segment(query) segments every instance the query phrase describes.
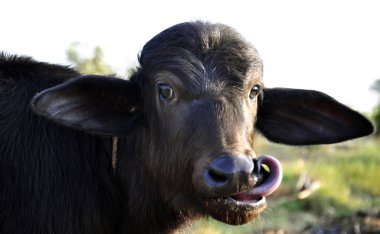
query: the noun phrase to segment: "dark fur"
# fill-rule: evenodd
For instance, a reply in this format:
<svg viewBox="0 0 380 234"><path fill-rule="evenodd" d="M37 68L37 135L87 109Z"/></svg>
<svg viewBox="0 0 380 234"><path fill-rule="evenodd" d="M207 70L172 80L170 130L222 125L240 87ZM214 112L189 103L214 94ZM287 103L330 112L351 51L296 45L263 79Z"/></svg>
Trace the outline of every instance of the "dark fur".
<svg viewBox="0 0 380 234"><path fill-rule="evenodd" d="M30 107L30 101L36 93L53 85L59 84L79 74L66 67L35 62L29 58L10 56L0 54L0 161L0 233L115 233L117 224L119 220L120 202L120 193L113 172L110 159L111 150L110 139L94 136L54 124L34 114Z"/></svg>
<svg viewBox="0 0 380 234"><path fill-rule="evenodd" d="M126 98L120 89L112 95L112 87L98 77L89 78L105 83L85 97L78 90L68 96L78 96L78 105L73 113L63 114L55 104L50 109L50 103L61 99L64 93L81 81L66 82L80 75L70 68L32 61L30 58L0 55L0 233L168 233L197 218L208 215L202 203L207 197L207 191L196 190L197 182L193 182L194 174L203 164L225 152L244 154L253 158L252 140L258 100L253 100L252 104L246 104L250 88L254 84L262 82L262 63L255 49L231 28L223 25L196 22L177 25L162 32L146 44L140 56L140 66L125 85ZM341 120L348 122L342 127L340 122L324 127L338 132L351 131L347 135L331 138L328 131L316 124L319 132L307 132L304 138L291 141L293 135L286 134L300 118L281 120L283 108L280 114L269 107L282 107L269 94L266 106L259 117L267 121L259 120L261 131L274 141L290 144L307 144L330 143L369 134L373 127L361 116L345 107L341 111L347 113ZM172 81L174 76L181 81L176 93L181 99L178 105L161 103L157 98L156 83L160 79ZM107 136L96 136L90 133L119 134L119 154L115 173L111 164L111 138ZM94 116L112 120L105 123L113 125L108 132L104 130L108 125L97 130L98 122L86 121L69 122L82 118L81 113L91 114L95 110ZM34 100L34 111L48 120L33 113L29 104L35 93L40 93ZM127 122L128 127L123 134L117 131L117 127ZM306 107L301 115L314 116L313 112ZM282 132L276 133L277 123L286 125ZM120 113L131 121L116 118ZM322 104L332 98L321 96ZM355 125L357 129L350 131L345 128ZM276 121L269 121L272 114L276 117ZM266 130L267 122L273 124ZM109 78L111 83L120 82ZM53 122L69 126L64 127ZM74 128L90 132L85 133Z"/></svg>

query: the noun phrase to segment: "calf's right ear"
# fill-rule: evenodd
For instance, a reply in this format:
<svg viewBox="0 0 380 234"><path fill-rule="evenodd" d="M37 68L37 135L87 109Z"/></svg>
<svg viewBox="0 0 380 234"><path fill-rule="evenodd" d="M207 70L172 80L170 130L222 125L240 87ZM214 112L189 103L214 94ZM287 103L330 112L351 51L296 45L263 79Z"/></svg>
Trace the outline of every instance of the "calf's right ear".
<svg viewBox="0 0 380 234"><path fill-rule="evenodd" d="M35 113L62 125L85 131L90 133L102 135L119 136L128 134L135 125L141 115L142 99L139 88L134 84L129 81L115 78L90 75L92 76L83 76L69 81L41 92L34 97L31 103L32 109Z"/></svg>

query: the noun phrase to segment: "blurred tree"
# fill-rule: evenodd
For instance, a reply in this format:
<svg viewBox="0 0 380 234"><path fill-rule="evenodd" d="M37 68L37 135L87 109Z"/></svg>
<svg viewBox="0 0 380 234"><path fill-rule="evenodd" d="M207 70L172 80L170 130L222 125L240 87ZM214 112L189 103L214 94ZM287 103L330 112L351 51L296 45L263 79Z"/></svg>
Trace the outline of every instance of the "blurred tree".
<svg viewBox="0 0 380 234"><path fill-rule="evenodd" d="M72 63L73 63L76 69L82 73L87 74L106 75L110 75L115 74L115 73L111 67L104 61L104 55L102 49L98 46L94 48L92 57L88 58L84 58L79 55L78 49L79 43L72 43L66 51L66 55L68 60Z"/></svg>
<svg viewBox="0 0 380 234"><path fill-rule="evenodd" d="M373 84L371 87L372 90L378 93L379 98L378 99L378 103L374 109L373 114L373 120L374 120L377 131L374 133L378 136L380 136L380 130L379 132L380 126L380 79L377 79Z"/></svg>
<svg viewBox="0 0 380 234"><path fill-rule="evenodd" d="M372 84L371 89L377 92L378 92L379 96L380 94L380 79L377 80Z"/></svg>

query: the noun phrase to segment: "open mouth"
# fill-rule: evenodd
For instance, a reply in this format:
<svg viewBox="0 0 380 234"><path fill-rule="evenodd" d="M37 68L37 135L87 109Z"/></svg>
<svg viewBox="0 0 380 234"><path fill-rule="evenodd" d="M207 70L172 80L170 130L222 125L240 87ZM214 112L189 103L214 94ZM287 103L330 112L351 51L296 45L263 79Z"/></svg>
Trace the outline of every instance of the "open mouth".
<svg viewBox="0 0 380 234"><path fill-rule="evenodd" d="M209 198L204 204L206 211L211 217L227 224L236 225L245 224L258 216L266 207L266 197L273 193L280 185L282 178L282 168L280 162L272 156L263 156L258 159L259 165L266 165L269 169L270 172L259 184L247 191L239 192L225 197L215 198Z"/></svg>
<svg viewBox="0 0 380 234"><path fill-rule="evenodd" d="M264 202L265 204L265 197L258 195L250 195L249 192L245 192L241 193L235 194L229 197L231 198L237 202L245 205L251 205L256 206L261 204L261 202Z"/></svg>

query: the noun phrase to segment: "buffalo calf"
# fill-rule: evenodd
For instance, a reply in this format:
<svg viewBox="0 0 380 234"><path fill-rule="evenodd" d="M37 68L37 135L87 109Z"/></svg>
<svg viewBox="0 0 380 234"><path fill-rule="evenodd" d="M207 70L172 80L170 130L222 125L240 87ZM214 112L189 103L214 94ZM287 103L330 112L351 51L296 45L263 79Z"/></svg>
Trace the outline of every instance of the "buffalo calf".
<svg viewBox="0 0 380 234"><path fill-rule="evenodd" d="M176 25L158 34L145 45L139 58L140 65L128 80L92 75L82 75L67 67L38 62L29 58L2 54L0 62L0 233L92 233L169 233L200 217L210 216L225 223L236 225L246 223L256 217L266 206L266 198L279 186L282 176L281 164L272 156L256 156L253 145L256 130L273 142L294 145L325 144L338 142L370 134L374 129L366 118L319 91L265 87L262 79L263 65L256 49L233 29L225 25L200 22L190 22ZM116 166L112 166L112 137L118 137Z"/></svg>

